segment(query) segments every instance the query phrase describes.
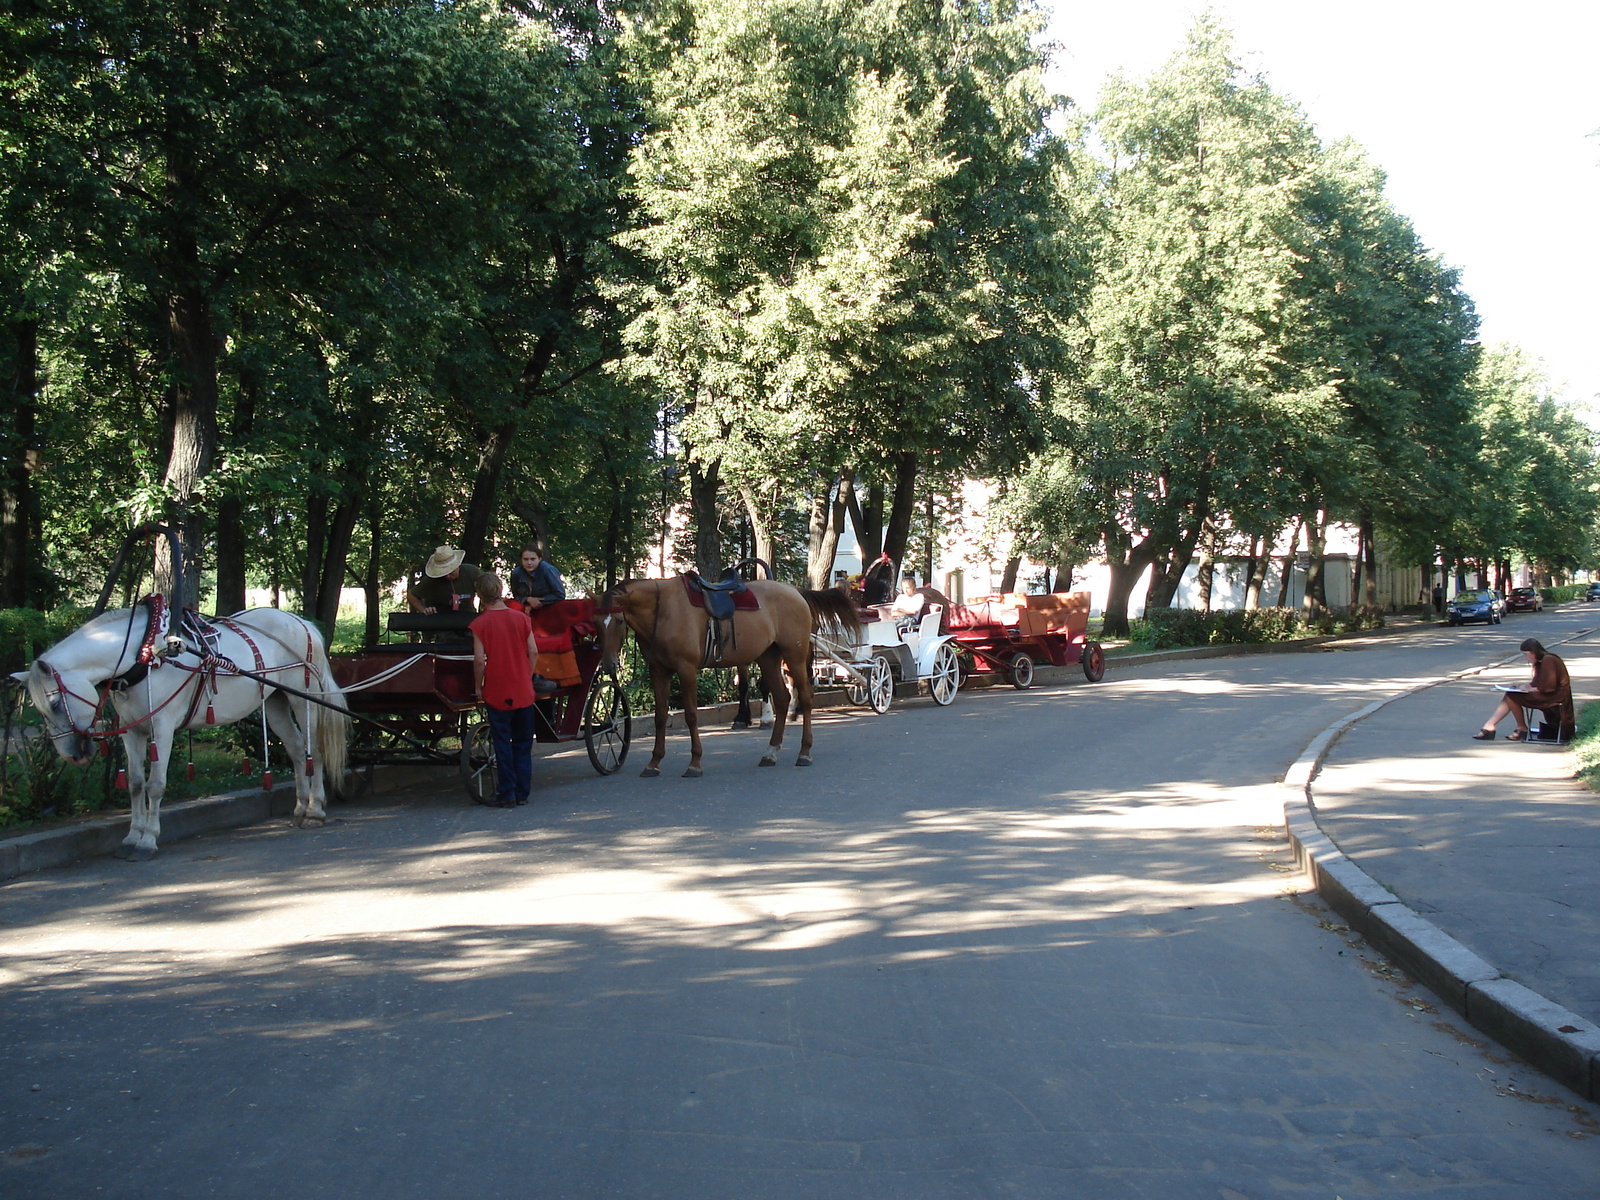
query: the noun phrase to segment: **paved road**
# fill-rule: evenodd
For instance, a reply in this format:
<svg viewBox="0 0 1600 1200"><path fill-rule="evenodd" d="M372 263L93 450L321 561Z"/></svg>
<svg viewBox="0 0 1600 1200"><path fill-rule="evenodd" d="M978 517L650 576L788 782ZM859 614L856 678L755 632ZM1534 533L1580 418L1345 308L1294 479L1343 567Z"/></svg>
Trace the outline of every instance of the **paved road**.
<svg viewBox="0 0 1600 1200"><path fill-rule="evenodd" d="M1352 939L1313 898L1296 896L1272 781L1321 727L1391 688L1497 657L1530 631L1577 620L1555 613L1498 628L1421 632L1336 652L1163 664L1059 689L962 695L951 710L909 703L880 718L826 719L813 769L756 770L759 734L715 736L703 780L593 779L581 754L542 761L534 805L509 812L466 807L447 795L355 810L319 833L265 826L175 845L147 865L100 861L1 887L0 1193L17 1197L588 1197L779 1198L1106 1197L1213 1198L1431 1196L1591 1200L1600 1181L1600 1112L1499 1053Z"/></svg>

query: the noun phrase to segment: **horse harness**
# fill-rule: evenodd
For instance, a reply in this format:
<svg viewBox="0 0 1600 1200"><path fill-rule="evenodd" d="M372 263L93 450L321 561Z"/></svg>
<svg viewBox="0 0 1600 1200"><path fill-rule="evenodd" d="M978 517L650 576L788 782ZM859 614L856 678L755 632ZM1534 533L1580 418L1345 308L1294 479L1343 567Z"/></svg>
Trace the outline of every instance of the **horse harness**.
<svg viewBox="0 0 1600 1200"><path fill-rule="evenodd" d="M196 715L202 694L206 694L206 725L216 724L212 699L217 693L217 676L243 676L247 673L219 650L219 625L242 639L252 651L256 676L302 667L307 687L311 684L314 647L308 626L304 660L268 668L258 645L246 630L230 618L217 617L213 623L191 609L183 610L177 632L169 629L169 611L164 597L155 593L142 600L150 616L133 665L98 686L94 700L73 692L52 665L47 664L59 697L64 694L92 708L87 728L80 729L66 704L59 705L61 715L74 735L104 743L145 723L185 693L181 685L164 701L133 722L102 730L95 730L111 692L124 692L148 678L149 672L170 665L195 677L187 711L178 728L188 727ZM192 654L200 661L195 667L176 661L181 654ZM264 704L268 684L261 680L260 689ZM164 636L166 645L158 650L155 643Z"/></svg>

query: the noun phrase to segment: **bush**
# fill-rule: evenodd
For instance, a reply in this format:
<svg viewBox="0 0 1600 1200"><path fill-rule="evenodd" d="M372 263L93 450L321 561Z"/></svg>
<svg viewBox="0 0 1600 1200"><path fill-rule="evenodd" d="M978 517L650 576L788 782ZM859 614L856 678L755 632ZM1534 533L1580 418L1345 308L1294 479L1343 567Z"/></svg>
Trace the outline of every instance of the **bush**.
<svg viewBox="0 0 1600 1200"><path fill-rule="evenodd" d="M1191 609L1151 608L1144 616L1130 623L1130 639L1156 649L1214 645L1275 643L1312 635L1373 629L1384 626L1384 617L1377 608L1361 606L1340 614L1324 613L1309 625L1303 623L1298 609L1285 607L1203 612Z"/></svg>
<svg viewBox="0 0 1600 1200"><path fill-rule="evenodd" d="M1552 604L1579 599L1586 593L1588 584L1572 584L1559 587L1547 587L1539 589L1541 597L1545 603Z"/></svg>
<svg viewBox="0 0 1600 1200"><path fill-rule="evenodd" d="M88 616L88 610L70 606L56 609L48 613L29 608L0 609L0 663L8 670L17 670L30 664L37 655L78 628Z"/></svg>

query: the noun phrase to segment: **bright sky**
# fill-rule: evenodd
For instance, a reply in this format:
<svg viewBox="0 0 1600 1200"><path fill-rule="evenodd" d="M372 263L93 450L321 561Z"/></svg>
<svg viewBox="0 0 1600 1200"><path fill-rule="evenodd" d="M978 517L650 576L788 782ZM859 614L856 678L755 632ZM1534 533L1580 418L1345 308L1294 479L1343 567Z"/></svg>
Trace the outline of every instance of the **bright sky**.
<svg viewBox="0 0 1600 1200"><path fill-rule="evenodd" d="M1600 356L1596 350L1600 259L1600 137L1589 136L1600 127L1600 2L1572 0L1344 0L1339 5L1289 0L1218 0L1209 7L1234 31L1236 51L1279 92L1297 100L1326 143L1351 136L1388 175L1388 197L1434 252L1462 272L1463 287L1476 303L1484 342L1513 342L1544 361L1558 393L1581 403L1600 395ZM1191 0L1043 0L1055 13L1048 36L1060 45L1052 85L1091 111L1104 78L1118 69L1137 78L1156 69L1181 46L1196 14L1208 6Z"/></svg>

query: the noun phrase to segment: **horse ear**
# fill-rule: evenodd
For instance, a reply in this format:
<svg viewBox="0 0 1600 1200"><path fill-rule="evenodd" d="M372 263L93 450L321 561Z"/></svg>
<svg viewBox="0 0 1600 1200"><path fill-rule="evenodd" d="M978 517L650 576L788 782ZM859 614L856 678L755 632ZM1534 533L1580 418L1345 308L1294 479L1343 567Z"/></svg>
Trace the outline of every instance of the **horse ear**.
<svg viewBox="0 0 1600 1200"><path fill-rule="evenodd" d="M26 670L11 673L10 678L14 681L20 684L24 684L28 681L31 672Z"/></svg>

